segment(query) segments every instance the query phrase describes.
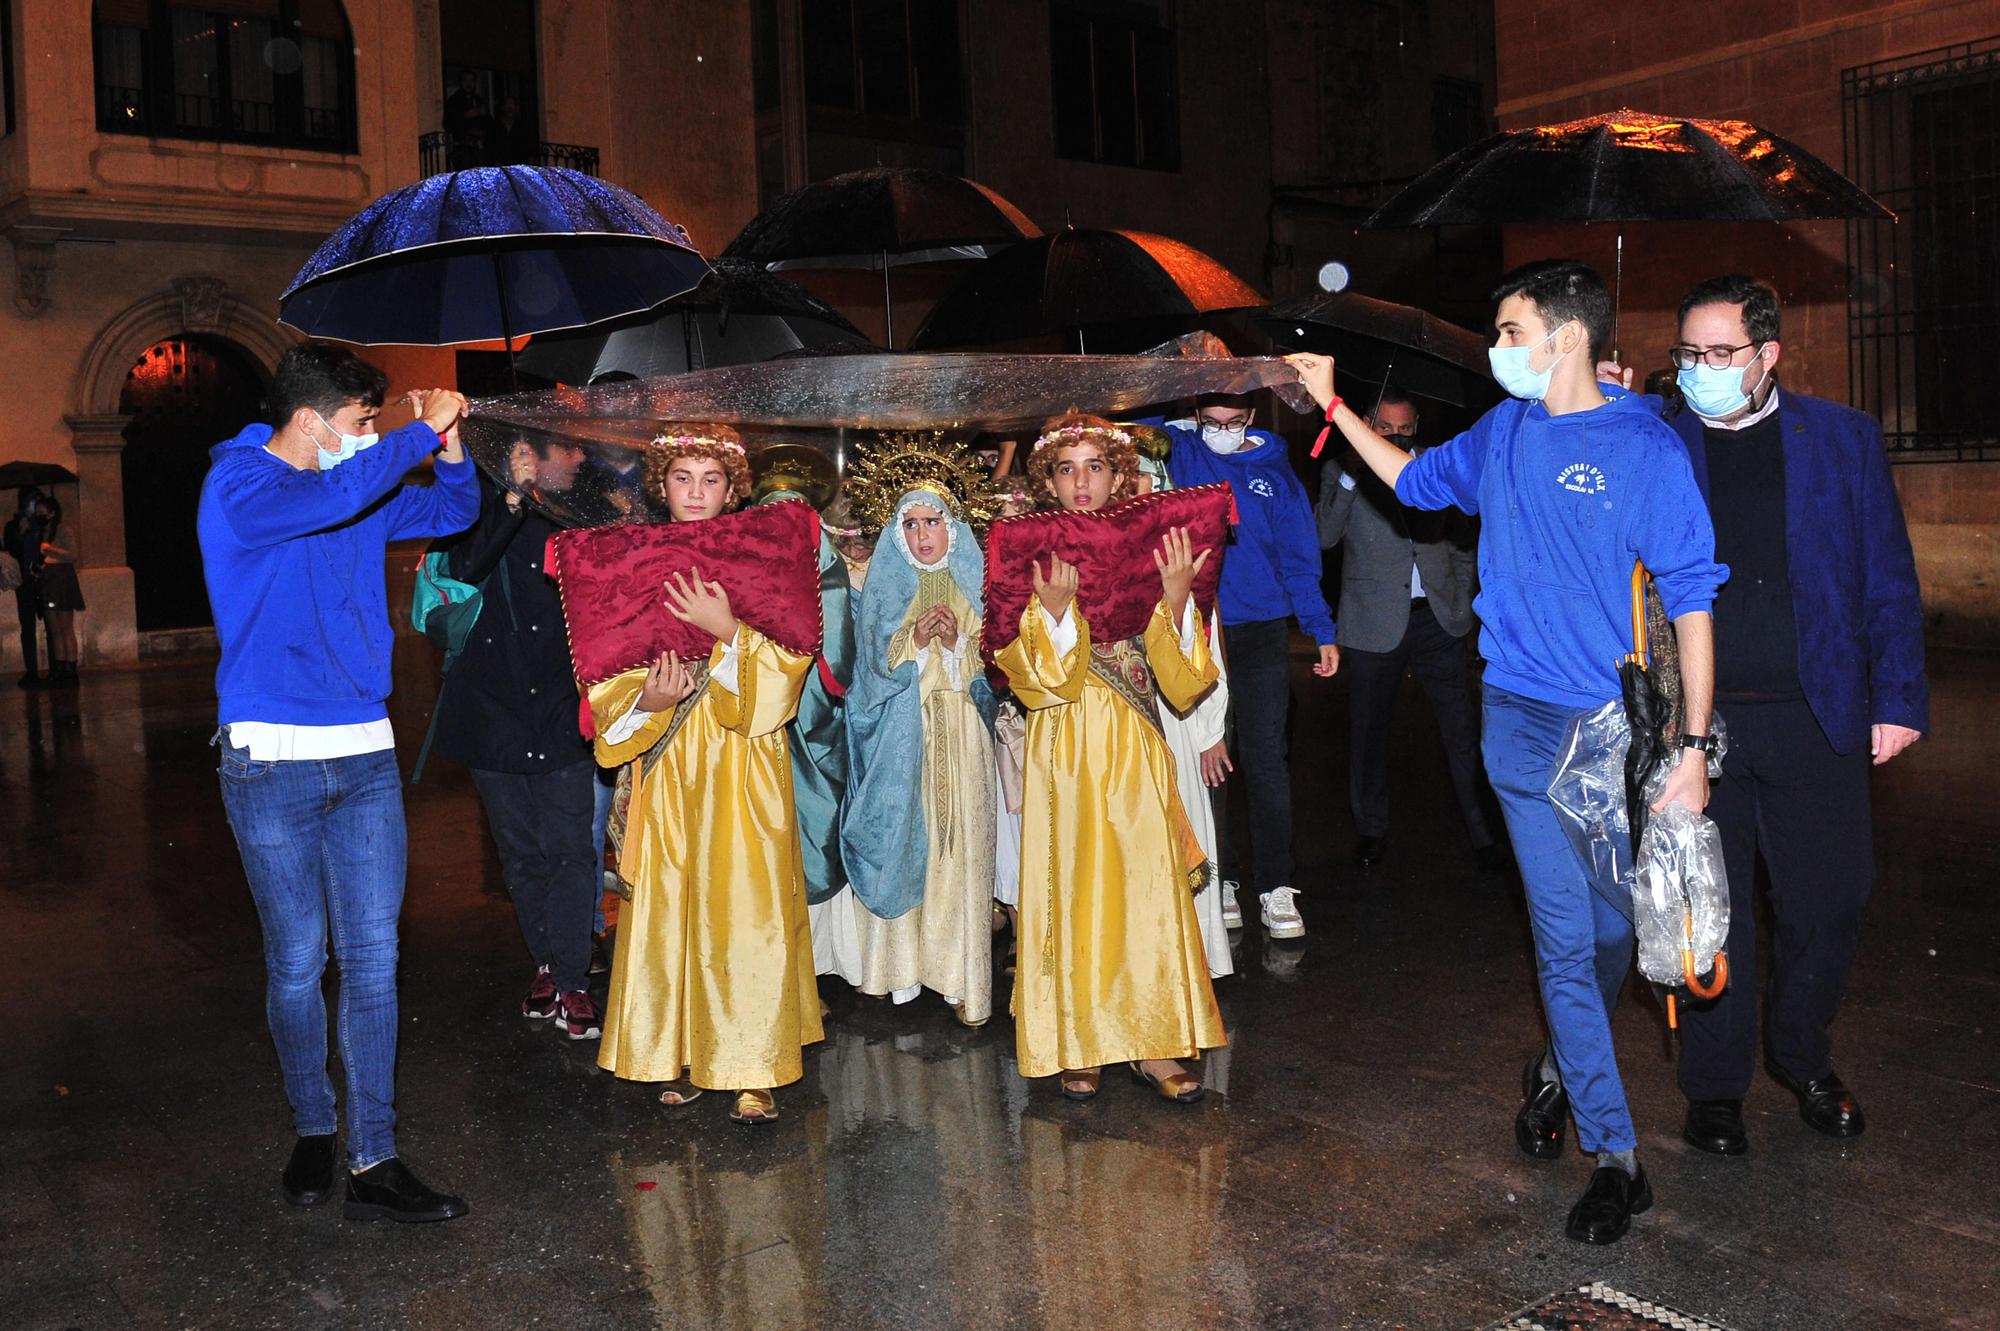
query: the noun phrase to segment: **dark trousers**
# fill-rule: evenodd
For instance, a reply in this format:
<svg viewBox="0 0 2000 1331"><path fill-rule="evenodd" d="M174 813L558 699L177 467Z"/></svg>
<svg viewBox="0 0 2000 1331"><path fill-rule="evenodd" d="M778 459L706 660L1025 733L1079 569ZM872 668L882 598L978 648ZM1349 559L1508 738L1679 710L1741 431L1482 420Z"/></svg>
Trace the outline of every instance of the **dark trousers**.
<svg viewBox="0 0 2000 1331"><path fill-rule="evenodd" d="M474 769L472 774L486 813L528 951L537 965L548 965L559 993L586 989L594 911L601 883L592 850L596 763L587 757L577 763L542 774L503 773Z"/></svg>
<svg viewBox="0 0 2000 1331"><path fill-rule="evenodd" d="M1278 619L1223 625L1223 639L1230 697L1230 722L1235 734L1236 764L1242 775L1248 811L1250 885L1258 893L1293 884L1292 819L1287 736L1289 703L1290 620ZM1243 859L1231 838L1223 838L1224 877L1241 880L1245 876L1237 866Z"/></svg>
<svg viewBox="0 0 2000 1331"><path fill-rule="evenodd" d="M1865 748L1845 756L1834 752L1804 700L1717 704L1728 728L1729 748L1707 812L1720 831L1730 889L1729 985L1715 1002L1683 1007L1679 1083L1689 1099L1742 1099L1751 1084L1756 1060L1759 984L1753 887L1759 852L1768 868L1773 933L1765 1012L1765 1051L1770 1061L1799 1081L1825 1076L1833 1069L1829 1027L1842 997L1874 875L1869 796L1870 755Z"/></svg>
<svg viewBox="0 0 2000 1331"><path fill-rule="evenodd" d="M1383 837L1389 832L1390 814L1387 774L1391 712L1406 667L1417 679L1430 699L1444 742L1452 782L1473 847L1489 846L1495 841L1482 806L1479 718L1471 693L1465 641L1443 630L1424 597L1411 602L1408 626L1399 645L1387 653L1342 649L1342 671L1348 676L1350 719L1350 798L1356 829L1362 836Z"/></svg>
<svg viewBox="0 0 2000 1331"><path fill-rule="evenodd" d="M37 646L37 630L42 610L39 582L27 582L15 589L24 675L33 676L38 674L39 658Z"/></svg>

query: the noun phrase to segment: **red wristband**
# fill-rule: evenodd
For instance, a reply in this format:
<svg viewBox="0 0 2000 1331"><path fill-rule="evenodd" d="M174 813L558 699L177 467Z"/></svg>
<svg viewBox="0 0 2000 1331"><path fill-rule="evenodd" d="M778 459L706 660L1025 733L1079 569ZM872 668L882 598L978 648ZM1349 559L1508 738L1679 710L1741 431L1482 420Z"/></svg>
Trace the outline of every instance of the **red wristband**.
<svg viewBox="0 0 2000 1331"><path fill-rule="evenodd" d="M1324 417L1327 423L1318 434L1310 454L1311 458L1318 458L1330 434L1335 410L1343 404L1344 400L1336 394L1326 407Z"/></svg>

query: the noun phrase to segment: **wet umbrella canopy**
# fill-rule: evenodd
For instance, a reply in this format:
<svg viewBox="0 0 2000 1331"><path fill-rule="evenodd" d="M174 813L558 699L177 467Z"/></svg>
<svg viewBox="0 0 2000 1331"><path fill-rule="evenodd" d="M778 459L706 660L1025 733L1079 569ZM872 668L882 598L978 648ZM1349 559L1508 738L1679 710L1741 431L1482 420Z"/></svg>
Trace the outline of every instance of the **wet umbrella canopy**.
<svg viewBox="0 0 2000 1331"><path fill-rule="evenodd" d="M1263 297L1213 258L1179 241L1147 232L1066 227L1062 231L1014 246L972 268L958 286L939 301L912 340L912 347L925 349L1008 341L1141 319L1188 316L1263 304Z"/></svg>
<svg viewBox="0 0 2000 1331"><path fill-rule="evenodd" d="M798 284L745 260L718 258L698 287L640 314L572 330L540 335L517 359L520 370L560 383L586 385L607 372L638 378L761 361L804 348L868 348L867 340L844 316Z"/></svg>
<svg viewBox="0 0 2000 1331"><path fill-rule="evenodd" d="M281 297L281 321L309 335L366 344L450 345L574 327L643 310L696 286L709 268L684 231L632 194L578 171L511 165L443 173L379 198L326 239Z"/></svg>
<svg viewBox="0 0 2000 1331"><path fill-rule="evenodd" d="M1041 234L1034 224L1004 197L975 181L929 169L875 167L820 180L783 196L749 222L722 255L767 266L794 260L820 260L825 266L874 267L906 255L911 263L952 256L934 252L974 246L1000 246Z"/></svg>
<svg viewBox="0 0 2000 1331"><path fill-rule="evenodd" d="M1341 371L1362 380L1460 406L1484 405L1498 393L1490 372L1486 338L1417 308L1349 292L1317 293L1274 304L1251 320L1283 347L1333 355Z"/></svg>
<svg viewBox="0 0 2000 1331"><path fill-rule="evenodd" d="M1892 219L1892 213L1813 153L1748 121L1677 118L1623 109L1605 115L1500 133L1453 154L1404 188L1367 220L1371 227L1512 223L1537 224L1662 221L1785 221L1811 219Z"/></svg>

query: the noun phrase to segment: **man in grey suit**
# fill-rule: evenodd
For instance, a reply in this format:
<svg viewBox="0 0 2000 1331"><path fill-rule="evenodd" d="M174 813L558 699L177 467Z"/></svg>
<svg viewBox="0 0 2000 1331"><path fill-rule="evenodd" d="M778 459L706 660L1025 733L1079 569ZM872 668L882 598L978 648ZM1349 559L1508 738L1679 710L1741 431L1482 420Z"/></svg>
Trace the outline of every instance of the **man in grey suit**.
<svg viewBox="0 0 2000 1331"><path fill-rule="evenodd" d="M1444 740L1452 781L1481 871L1498 872L1506 865L1482 806L1478 720L1471 692L1466 637L1474 623L1471 605L1476 546L1470 522L1456 513L1419 511L1405 506L1365 468L1357 475L1332 464L1323 470L1317 517L1322 548L1344 544L1337 638L1349 675L1351 803L1359 838L1353 857L1366 870L1382 862L1389 826L1387 763L1390 714L1405 668L1412 670L1430 698ZM1370 427L1390 439L1413 440L1419 413L1409 397L1386 388L1375 406Z"/></svg>

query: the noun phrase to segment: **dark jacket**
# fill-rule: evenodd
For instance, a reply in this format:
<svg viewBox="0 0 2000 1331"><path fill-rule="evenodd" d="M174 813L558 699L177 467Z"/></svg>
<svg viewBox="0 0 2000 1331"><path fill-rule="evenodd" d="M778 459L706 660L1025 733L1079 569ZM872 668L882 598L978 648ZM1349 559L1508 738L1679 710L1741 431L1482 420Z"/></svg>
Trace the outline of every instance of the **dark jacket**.
<svg viewBox="0 0 2000 1331"><path fill-rule="evenodd" d="M1321 548L1344 545L1337 645L1367 652L1391 652L1403 641L1409 623L1411 565L1417 568L1430 609L1445 633L1461 638L1473 628L1472 593L1476 563L1476 531L1470 521L1454 511L1424 512L1399 504L1390 488L1365 468L1350 487L1342 484L1343 468L1330 464L1324 468L1316 510Z"/></svg>
<svg viewBox="0 0 2000 1331"><path fill-rule="evenodd" d="M1779 413L1785 475L1787 547L1798 639L1799 676L1807 702L1834 750L1844 753L1867 748L1872 724L1930 730L1921 602L1913 555L1878 424L1864 413L1833 402L1781 389ZM1703 421L1689 410L1668 422L1685 445L1698 486L1707 499L1709 485Z"/></svg>
<svg viewBox="0 0 2000 1331"><path fill-rule="evenodd" d="M590 751L579 730L579 706L558 592L543 570L546 542L559 528L526 506L511 513L500 493L484 484L479 520L447 549L451 576L482 586L482 608L464 649L442 680L434 749L439 754L479 770L524 774L553 771L587 759Z"/></svg>

